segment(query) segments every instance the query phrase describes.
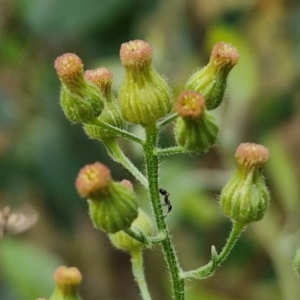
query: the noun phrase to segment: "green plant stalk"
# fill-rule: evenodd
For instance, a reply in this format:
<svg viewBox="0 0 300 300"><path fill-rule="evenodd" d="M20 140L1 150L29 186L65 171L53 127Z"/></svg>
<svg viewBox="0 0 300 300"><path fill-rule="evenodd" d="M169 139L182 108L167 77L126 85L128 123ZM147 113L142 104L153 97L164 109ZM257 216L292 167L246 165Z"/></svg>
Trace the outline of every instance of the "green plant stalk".
<svg viewBox="0 0 300 300"><path fill-rule="evenodd" d="M140 251L134 251L130 253L132 257L131 259L133 275L139 287L141 294L143 300L151 300L151 296L150 296L145 278L143 265L143 261L142 252Z"/></svg>
<svg viewBox="0 0 300 300"><path fill-rule="evenodd" d="M116 140L117 139L114 139L104 143L107 149L108 153L113 160L119 163L129 171L144 187L148 188L148 182L146 178L134 165L127 157L119 146Z"/></svg>
<svg viewBox="0 0 300 300"><path fill-rule="evenodd" d="M178 113L174 113L168 116L164 119L159 122L158 125L159 127L163 127L171 123L178 117Z"/></svg>
<svg viewBox="0 0 300 300"><path fill-rule="evenodd" d="M175 146L173 147L165 148L161 149L157 149L156 153L157 153L158 156L168 156L177 154L188 153L189 151L184 148L180 146Z"/></svg>
<svg viewBox="0 0 300 300"><path fill-rule="evenodd" d="M208 277L212 275L218 266L223 262L224 262L230 253L245 227L245 225L243 224L238 223L234 222L229 236L220 254L219 255L211 253L216 257L214 257L210 260L208 264L195 270L188 271L186 272L182 272L181 277L187 279L203 279Z"/></svg>
<svg viewBox="0 0 300 300"><path fill-rule="evenodd" d="M135 135L125 130L123 130L107 123L102 121L100 121L97 119L93 119L92 121L87 124L93 125L97 125L102 127L106 129L120 137L133 141L142 145L143 145L144 141Z"/></svg>
<svg viewBox="0 0 300 300"><path fill-rule="evenodd" d="M155 244L161 243L161 241L165 239L166 235L163 233L162 232L158 234L155 236L148 236L144 235L144 233L140 231L136 232L131 229L132 228L129 228L122 230L126 233L131 237L135 239L148 247L150 247ZM136 229L137 231L137 228Z"/></svg>
<svg viewBox="0 0 300 300"><path fill-rule="evenodd" d="M184 300L185 297L184 292L185 283L184 285L184 279L180 277L181 270L179 266L178 260L166 225L161 202L159 194L158 173L158 157L156 153L156 146L157 142L158 130L155 124L146 128L146 140L144 146L144 150L147 173L149 185L149 189L152 207L154 212L158 232L164 232L166 236L164 240L161 243L165 256L169 270L171 278L173 291L173 296L175 300Z"/></svg>

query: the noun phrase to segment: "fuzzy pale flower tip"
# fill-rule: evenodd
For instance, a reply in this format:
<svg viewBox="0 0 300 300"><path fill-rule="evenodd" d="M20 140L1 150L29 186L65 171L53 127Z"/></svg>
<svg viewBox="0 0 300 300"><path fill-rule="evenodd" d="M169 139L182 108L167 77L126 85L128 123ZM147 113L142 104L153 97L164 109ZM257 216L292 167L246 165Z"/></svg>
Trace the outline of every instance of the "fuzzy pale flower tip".
<svg viewBox="0 0 300 300"><path fill-rule="evenodd" d="M75 186L78 193L83 197L90 197L96 193L106 188L111 180L111 173L108 167L101 163L97 162L96 163L87 165L80 170L76 180Z"/></svg>
<svg viewBox="0 0 300 300"><path fill-rule="evenodd" d="M130 41L121 45L120 52L120 56L122 64L126 67L126 66L130 67L131 66L138 66L151 62L152 56L152 48L150 44L142 40L133 40L135 41Z"/></svg>
<svg viewBox="0 0 300 300"><path fill-rule="evenodd" d="M176 110L181 117L186 118L197 118L203 113L205 104L205 100L203 95L199 93L191 91L185 91L179 96L177 101L175 105L176 109Z"/></svg>
<svg viewBox="0 0 300 300"><path fill-rule="evenodd" d="M253 143L243 143L238 146L238 147L235 154L236 159L239 165L243 167L263 167L264 165L267 161L269 157L269 152L267 148L261 145Z"/></svg>
<svg viewBox="0 0 300 300"><path fill-rule="evenodd" d="M120 183L125 186L130 190L133 191L133 187L132 183L128 180L127 179L123 179Z"/></svg>
<svg viewBox="0 0 300 300"><path fill-rule="evenodd" d="M235 65L237 64L239 58L239 54L236 48L232 46L232 45L228 43L221 42L214 45L214 46L211 53L211 60L217 65L224 65L231 68Z"/></svg>
<svg viewBox="0 0 300 300"><path fill-rule="evenodd" d="M54 271L54 276L53 276L55 281L58 286L66 287L67 286L75 286L79 285L82 280L82 276L80 272L77 268L73 267L67 268L69 267L64 266L60 266L62 267L57 268L55 272Z"/></svg>
<svg viewBox="0 0 300 300"><path fill-rule="evenodd" d="M56 70L58 76L64 81L72 81L80 76L82 76L83 72L83 64L81 60L76 54L70 53L66 53L56 58L54 66Z"/></svg>
<svg viewBox="0 0 300 300"><path fill-rule="evenodd" d="M93 83L94 84L101 89L103 88L110 87L112 83L113 79L113 75L111 71L108 69L103 67L95 69L85 71L84 75L86 79Z"/></svg>

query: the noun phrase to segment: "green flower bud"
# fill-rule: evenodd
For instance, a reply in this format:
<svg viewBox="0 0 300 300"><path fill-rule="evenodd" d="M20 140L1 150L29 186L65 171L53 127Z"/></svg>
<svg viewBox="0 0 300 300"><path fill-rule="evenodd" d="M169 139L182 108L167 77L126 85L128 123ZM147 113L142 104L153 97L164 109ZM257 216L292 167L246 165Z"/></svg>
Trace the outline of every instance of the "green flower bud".
<svg viewBox="0 0 300 300"><path fill-rule="evenodd" d="M82 298L79 296L78 289L79 291L79 286L82 280L82 276L80 272L77 268L73 267L69 268L65 266L60 266L62 267L57 268L54 274L54 278L56 285L56 287L52 295L49 299L50 300L79 300Z"/></svg>
<svg viewBox="0 0 300 300"><path fill-rule="evenodd" d="M134 192L128 185L113 181L110 174L110 170L104 165L98 162L90 165L87 165L80 170L76 180L76 188L79 194L83 197L88 198L90 216L93 222L94 226L108 233L114 233L124 229L129 228L132 223L136 218L138 214L138 207Z"/></svg>
<svg viewBox="0 0 300 300"><path fill-rule="evenodd" d="M231 45L226 43L220 42L213 47L210 58L209 63L204 67L194 73L189 79L186 84L185 89L202 93L206 100L206 108L209 110L215 109L219 106L223 99L226 88L227 82L227 78L231 69L237 64L239 56L237 49Z"/></svg>
<svg viewBox="0 0 300 300"><path fill-rule="evenodd" d="M105 68L99 68L95 70L89 70L85 72L85 78L90 81L98 87L101 91L104 96L105 100L105 105L103 110L101 114L97 119L104 122L121 129L126 129L126 124L122 117L117 99L114 96L111 91L111 87L113 78L113 74L109 70ZM90 138L97 139L104 142L104 143L116 138L117 136L113 133L100 126L94 125L85 125L84 129L86 133Z"/></svg>
<svg viewBox="0 0 300 300"><path fill-rule="evenodd" d="M78 123L84 123L89 121L100 115L104 106L104 100L102 94L96 86L86 80L85 81L82 60L76 55L69 52L58 57L55 61L55 68L61 82L61 86L60 103L65 115L71 122Z"/></svg>
<svg viewBox="0 0 300 300"><path fill-rule="evenodd" d="M119 90L119 100L122 114L125 120L134 124L139 124L143 126L147 126L153 124L159 119L167 115L171 110L173 103L171 90L166 80L155 71L152 65L152 49L149 43L139 40L135 40L121 45L120 54L121 61L125 69L126 73Z"/></svg>
<svg viewBox="0 0 300 300"><path fill-rule="evenodd" d="M211 146L215 144L218 132L218 127L215 122L214 117L205 110L205 98L199 93L188 91L184 91L179 97L175 106L179 116L176 121L174 131L176 142L181 146L190 151L201 152L207 151Z"/></svg>
<svg viewBox="0 0 300 300"><path fill-rule="evenodd" d="M269 157L269 152L264 146L251 143L243 143L237 148L235 156L237 161L237 168L232 177L222 190L220 198L220 203L221 209L226 216L238 223L246 225L246 224L257 221L263 218L269 203L270 197L268 189L266 185L262 170Z"/></svg>
<svg viewBox="0 0 300 300"><path fill-rule="evenodd" d="M112 234L108 235L113 245L117 248L126 251L133 252L138 251L142 251L145 246L145 245L136 240L123 231L119 231L119 232ZM134 231L137 229L145 235L150 236L154 234L154 228L150 218L149 217L143 210L139 209L138 210L138 217L133 221L131 225L131 229Z"/></svg>
<svg viewBox="0 0 300 300"><path fill-rule="evenodd" d="M300 276L300 249L298 249L296 253L295 257L293 261L293 267L297 275Z"/></svg>

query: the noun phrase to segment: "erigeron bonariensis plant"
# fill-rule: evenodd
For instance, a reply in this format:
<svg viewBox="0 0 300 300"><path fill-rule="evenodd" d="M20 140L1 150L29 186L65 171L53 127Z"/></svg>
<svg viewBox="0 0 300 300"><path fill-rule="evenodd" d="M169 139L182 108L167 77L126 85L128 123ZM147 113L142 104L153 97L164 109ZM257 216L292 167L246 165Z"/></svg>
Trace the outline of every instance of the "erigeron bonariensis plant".
<svg viewBox="0 0 300 300"><path fill-rule="evenodd" d="M211 276L219 265L226 259L243 230L249 223L260 220L265 214L270 199L263 175L263 168L269 157L268 151L264 146L251 143L241 144L236 150L237 170L221 192L220 199L220 208L233 224L230 234L222 250L218 252L213 245L211 249L211 260L205 265L189 271L182 270L179 263L166 222L163 205L167 205L168 213L172 208L168 191L161 188L159 182L159 161L164 156L193 152L204 153L216 143L219 128L209 110L216 109L222 102L229 72L238 63L238 52L231 44L219 43L213 47L209 63L203 68L191 75L179 97L175 100L168 82L152 66L152 46L141 39L122 44L120 51L121 62L125 70L125 76L119 89L118 98L111 93L112 73L104 68L84 72L83 64L80 58L74 54L68 53L56 58L55 68L62 85L60 103L67 118L74 123L80 123L89 137L99 140L105 145L110 156L129 170L132 174L148 191L153 213L153 223L148 215L140 209L132 185L127 181L117 182L113 181L110 171L106 166L98 162L86 166L81 169L76 180L76 188L79 194L88 200L90 217L95 227L105 232L116 247L128 252L132 259L133 274L140 289L142 299L147 300L152 299L144 276L142 252L148 248L161 247L165 256L172 286L173 299L180 300L185 299L185 284L188 279L201 279ZM139 170L125 155L116 140L120 137L142 145L145 162L145 171ZM158 143L158 137L161 130L172 122L176 123L174 129L175 147L160 149ZM144 140L126 130L127 123L141 126L145 132ZM160 193L164 198L164 204L160 198Z"/></svg>

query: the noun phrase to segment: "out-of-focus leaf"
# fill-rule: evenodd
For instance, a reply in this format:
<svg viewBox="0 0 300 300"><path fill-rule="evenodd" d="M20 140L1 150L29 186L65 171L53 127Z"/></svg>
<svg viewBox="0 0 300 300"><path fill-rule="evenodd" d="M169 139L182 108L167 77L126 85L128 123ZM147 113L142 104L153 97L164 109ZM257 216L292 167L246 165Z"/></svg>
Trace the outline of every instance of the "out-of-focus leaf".
<svg viewBox="0 0 300 300"><path fill-rule="evenodd" d="M5 278L12 290L21 298L17 299L32 300L41 297L47 297L52 293L54 288L53 273L58 266L62 265L62 262L56 257L43 249L28 243L19 240L9 239L4 239L0 246L0 268L4 278Z"/></svg>
<svg viewBox="0 0 300 300"><path fill-rule="evenodd" d="M217 291L213 292L206 291L202 289L200 289L195 285L194 285L186 290L186 298L190 300L200 300L198 299L205 300L238 300L236 299L230 298L227 296L220 295Z"/></svg>
<svg viewBox="0 0 300 300"><path fill-rule="evenodd" d="M270 158L267 164L267 169L271 180L275 188L280 200L282 200L282 204L286 209L287 213L295 211L299 205L300 198L299 189L299 185L297 173L296 168L297 167L289 155L282 142L282 140L278 136L269 134L267 139L263 139L263 144L267 147L270 153Z"/></svg>
<svg viewBox="0 0 300 300"><path fill-rule="evenodd" d="M134 0L126 1L119 0L111 1L107 0L101 1L79 1L75 0L55 1L45 1L27 0L20 4L20 9L24 18L28 24L37 34L42 35L53 36L51 37L66 35L77 35L90 29L96 24L101 28L105 29L113 23L125 10L129 10L134 3Z"/></svg>

